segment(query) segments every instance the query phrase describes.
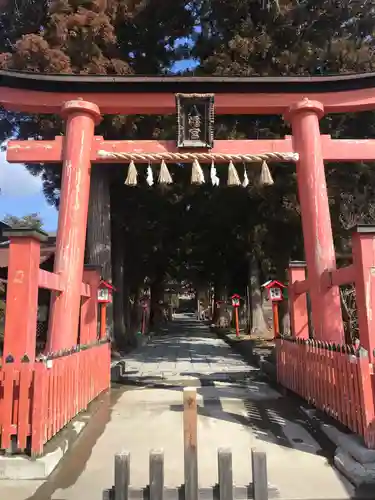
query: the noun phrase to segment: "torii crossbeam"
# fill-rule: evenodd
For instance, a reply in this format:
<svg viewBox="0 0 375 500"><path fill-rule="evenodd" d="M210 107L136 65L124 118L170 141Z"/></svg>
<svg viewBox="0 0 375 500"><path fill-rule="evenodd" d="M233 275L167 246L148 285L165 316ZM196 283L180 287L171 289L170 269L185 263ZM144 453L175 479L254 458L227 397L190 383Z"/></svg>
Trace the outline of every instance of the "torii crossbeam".
<svg viewBox="0 0 375 500"><path fill-rule="evenodd" d="M174 141L140 140L136 141L130 140L105 140L99 136L94 136L93 141L90 160L95 163L121 163L125 161L119 157L109 159L99 152L104 151L129 155L146 155L153 156L161 154L165 156L165 161L171 163L176 161L172 156L180 151ZM9 141L7 149L7 161L11 163L55 163L63 161L63 136L57 136L54 140L44 141L21 141L15 140ZM360 140L354 139L333 139L328 135L321 135L322 154L324 162L344 162L375 161L375 140L371 139ZM258 155L275 152L284 153L294 152L292 137L287 135L284 139L264 140L216 140L214 147L209 151L213 155ZM208 158L199 160L203 163L208 163L212 160ZM287 162L290 161L280 158L277 162ZM161 160L147 160L155 163ZM197 151L191 151L192 155Z"/></svg>

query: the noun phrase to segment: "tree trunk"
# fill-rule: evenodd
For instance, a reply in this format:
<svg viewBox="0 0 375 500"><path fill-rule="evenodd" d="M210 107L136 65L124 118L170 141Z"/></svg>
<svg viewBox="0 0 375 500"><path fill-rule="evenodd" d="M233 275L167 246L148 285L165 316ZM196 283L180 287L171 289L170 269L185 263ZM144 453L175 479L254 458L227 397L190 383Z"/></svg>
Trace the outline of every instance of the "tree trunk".
<svg viewBox="0 0 375 500"><path fill-rule="evenodd" d="M251 333L263 333L267 331L267 325L265 320L263 311L262 306L262 296L260 288L259 273L259 268L258 263L256 258L252 255L250 258L250 287L251 301Z"/></svg>
<svg viewBox="0 0 375 500"><path fill-rule="evenodd" d="M150 288L151 288L150 321L150 327L158 327L162 320L162 310L159 302L163 300L163 281L160 279L155 279Z"/></svg>
<svg viewBox="0 0 375 500"><path fill-rule="evenodd" d="M224 328L228 328L231 324L232 317L228 310L227 299L227 294L226 287L221 284L217 282L214 285L214 298L215 302L214 311L213 323L218 327ZM218 300L221 303L218 306Z"/></svg>
<svg viewBox="0 0 375 500"><path fill-rule="evenodd" d="M290 335L291 331L290 319L289 310L289 305L288 300L282 300L279 304L279 311L280 333L283 335ZM289 254L287 257L277 260L275 264L276 269L277 277L276 279L283 283L287 282L287 272L286 272L290 258Z"/></svg>
<svg viewBox="0 0 375 500"><path fill-rule="evenodd" d="M86 263L93 265L100 265L102 277L105 281L112 282L111 253L111 225L110 200L109 179L105 169L99 165L93 165L91 169L91 180L87 230L86 243ZM112 308L110 304L107 308L107 334L112 337L113 323Z"/></svg>
<svg viewBox="0 0 375 500"><path fill-rule="evenodd" d="M123 227L117 222L121 219L114 215L112 223L112 246L113 280L113 285L116 290L113 302L113 334L116 347L121 350L127 347L127 332L124 313L124 248Z"/></svg>
<svg viewBox="0 0 375 500"><path fill-rule="evenodd" d="M136 286L134 289L132 294L134 299L133 304L131 311L131 329L134 334L139 334L141 329L141 321L140 298L140 287Z"/></svg>
<svg viewBox="0 0 375 500"><path fill-rule="evenodd" d="M123 297L124 319L125 327L130 344L132 340L131 338L132 334L130 328L131 324L130 313L131 315L130 298L130 290L129 277L125 270L123 277ZM124 257L126 260L126 252Z"/></svg>

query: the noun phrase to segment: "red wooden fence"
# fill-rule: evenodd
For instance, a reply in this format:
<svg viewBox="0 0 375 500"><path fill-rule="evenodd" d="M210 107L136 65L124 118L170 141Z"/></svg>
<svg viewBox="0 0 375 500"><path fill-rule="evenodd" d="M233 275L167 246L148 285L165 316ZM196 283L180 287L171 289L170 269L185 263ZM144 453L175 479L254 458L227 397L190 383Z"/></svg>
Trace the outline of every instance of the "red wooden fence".
<svg viewBox="0 0 375 500"><path fill-rule="evenodd" d="M40 269L40 242L47 237L44 233L32 230L22 229L9 231L10 248L3 357L3 363L0 367L0 450L26 450L35 456L42 453L44 444L50 439L81 411L86 409L89 403L110 386L110 344L105 338L97 338L97 302L100 274L96 267L86 266L83 272L83 277L77 297L80 302L80 331L71 332L62 351L47 354L41 359L36 359L36 335L38 296L38 288L44 288L60 294L65 292L66 283L60 274L48 272Z"/></svg>
<svg viewBox="0 0 375 500"><path fill-rule="evenodd" d="M23 449L27 446L27 438L31 433L31 400L30 396L32 391L34 374L33 365L27 363L16 366L12 364L5 364L0 371L0 415L1 437L1 449L9 450L11 447L12 436L17 434L18 446Z"/></svg>
<svg viewBox="0 0 375 500"><path fill-rule="evenodd" d="M277 339L276 344L277 366L277 377L280 384L299 395L319 409L327 413L355 432L363 436L367 446L375 448L373 427L375 416L371 397L367 397L373 390L372 385L373 381L372 369L366 351L356 349L352 346L342 346L310 340L294 339Z"/></svg>
<svg viewBox="0 0 375 500"><path fill-rule="evenodd" d="M43 453L43 445L59 431L73 418L79 413L87 408L89 403L110 386L110 344L105 340L83 349L66 355L49 358L39 362L16 365L12 363L5 364L0 371L0 407L1 449L10 449L12 440L16 438L16 445L19 450L28 450L35 456Z"/></svg>
<svg viewBox="0 0 375 500"><path fill-rule="evenodd" d="M289 285L288 289L292 339L279 339L276 346L278 379L280 383L338 420L354 432L362 435L367 446L375 449L375 380L372 367L375 363L375 316L373 312L375 308L375 226L358 226L353 234L352 243L353 264L344 268L328 270L321 275L320 293L324 293L331 288L354 282L356 293L356 300L358 317L360 350L352 346L332 344L331 330L318 328L319 339L309 341L309 322L306 295L313 285L306 274L305 263L291 263L289 270ZM333 315L330 323L335 326L342 324L342 318Z"/></svg>

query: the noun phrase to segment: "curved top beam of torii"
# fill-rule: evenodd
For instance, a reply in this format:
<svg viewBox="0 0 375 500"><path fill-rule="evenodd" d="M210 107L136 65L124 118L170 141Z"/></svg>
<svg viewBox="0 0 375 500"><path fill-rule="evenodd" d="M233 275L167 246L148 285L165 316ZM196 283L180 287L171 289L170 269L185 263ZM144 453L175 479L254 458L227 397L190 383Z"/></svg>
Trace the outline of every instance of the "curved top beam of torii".
<svg viewBox="0 0 375 500"><path fill-rule="evenodd" d="M319 101L323 104L326 113L354 112L375 109L375 73L309 77L141 77L62 75L44 75L35 73L0 71L0 104L8 110L35 113L58 113L64 102L79 98L92 102L98 105L102 114L172 114L176 112L175 93L215 93L215 114L282 114L294 103L306 97Z"/></svg>

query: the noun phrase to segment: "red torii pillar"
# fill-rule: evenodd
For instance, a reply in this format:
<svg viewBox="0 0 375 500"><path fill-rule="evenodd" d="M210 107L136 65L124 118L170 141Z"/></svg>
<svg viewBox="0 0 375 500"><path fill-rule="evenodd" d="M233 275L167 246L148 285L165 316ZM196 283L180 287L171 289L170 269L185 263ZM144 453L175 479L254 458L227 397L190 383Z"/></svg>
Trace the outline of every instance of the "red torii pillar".
<svg viewBox="0 0 375 500"><path fill-rule="evenodd" d="M339 291L338 287L328 287L324 279L325 272L336 268L336 263L332 232L322 149L319 120L324 114L324 109L322 103L305 99L291 106L286 115L292 127L294 151L299 154L299 159L296 164L298 189L308 275L309 290L311 302L314 337L318 340L340 343L344 343L344 333Z"/></svg>
<svg viewBox="0 0 375 500"><path fill-rule="evenodd" d="M62 109L62 117L67 118L66 133L64 140L62 178L55 260L54 265L54 273L59 274L64 286L64 292L52 294L48 339L46 348L47 352L54 352L72 347L77 343L81 298L81 287L83 276L84 257L90 184L91 150L94 137L95 124L100 122L100 111L96 104L77 99L65 103Z"/></svg>
<svg viewBox="0 0 375 500"><path fill-rule="evenodd" d="M296 338L307 340L309 337L309 323L307 302L307 298L305 293L297 295L294 290L293 283L300 282L304 282L306 278L306 263L295 261L289 263L288 276L289 286L288 291L290 311L291 334Z"/></svg>

